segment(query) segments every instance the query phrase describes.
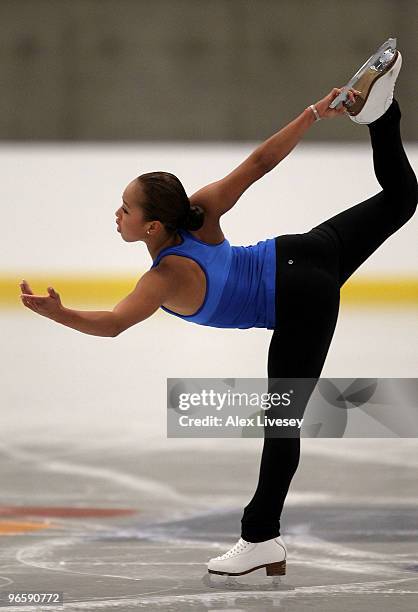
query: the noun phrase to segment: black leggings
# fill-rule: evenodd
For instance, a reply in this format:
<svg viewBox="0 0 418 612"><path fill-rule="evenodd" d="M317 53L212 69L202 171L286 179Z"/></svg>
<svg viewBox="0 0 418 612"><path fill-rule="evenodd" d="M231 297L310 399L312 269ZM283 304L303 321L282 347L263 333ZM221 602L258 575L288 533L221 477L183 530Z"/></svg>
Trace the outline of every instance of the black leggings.
<svg viewBox="0 0 418 612"><path fill-rule="evenodd" d="M417 179L409 163L401 141L400 126L401 115L398 103L395 99L384 115L368 126L372 145L375 174L383 190L372 197L332 217L305 233L277 236L276 241L276 326L271 339L268 357L268 379L299 377L317 379L321 373L335 329L339 307L340 288L369 256L388 238L408 221L417 208ZM280 535L280 516L291 481L299 463L300 451L300 437L274 438L265 435L257 489L252 499L243 511L241 537L250 542L264 541ZM310 396L308 392L305 407Z"/></svg>

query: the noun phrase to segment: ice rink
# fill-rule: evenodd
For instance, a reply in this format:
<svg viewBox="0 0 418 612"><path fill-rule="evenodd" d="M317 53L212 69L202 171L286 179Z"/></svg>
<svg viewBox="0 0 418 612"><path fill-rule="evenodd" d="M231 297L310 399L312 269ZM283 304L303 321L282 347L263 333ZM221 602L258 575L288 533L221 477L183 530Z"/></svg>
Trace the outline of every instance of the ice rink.
<svg viewBox="0 0 418 612"><path fill-rule="evenodd" d="M282 515L282 533L289 550L287 574L277 585L260 570L227 583L208 583L206 561L226 551L238 539L242 509L254 494L262 439L167 439L164 376L201 376L203 364L206 376L264 376L265 358L270 332L266 330L226 331L191 326L186 336L183 321L174 323L163 313L113 339L82 335L25 311L3 313L2 324L7 356L2 374L3 397L1 419L0 593L27 591L64 592L65 610L235 610L335 610L336 605L343 610L416 610L418 591L418 550L417 441L412 439L302 439L302 457ZM413 352L417 337L415 309L343 308L322 376L414 377ZM19 605L0 609L25 611L57 608Z"/></svg>

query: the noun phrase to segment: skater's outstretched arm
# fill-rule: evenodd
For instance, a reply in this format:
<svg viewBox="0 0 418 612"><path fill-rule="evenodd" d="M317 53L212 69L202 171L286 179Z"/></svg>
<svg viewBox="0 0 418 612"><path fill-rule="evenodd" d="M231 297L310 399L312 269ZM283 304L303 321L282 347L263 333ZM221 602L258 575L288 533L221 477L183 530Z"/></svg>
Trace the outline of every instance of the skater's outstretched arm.
<svg viewBox="0 0 418 612"><path fill-rule="evenodd" d="M256 148L250 156L225 177L202 188L190 197L191 204L201 206L205 211L208 221L216 223L222 215L231 209L248 187L271 170L292 151L305 133L315 121L315 116L311 108L308 107L287 125ZM342 91L338 88L334 88L329 94L314 105L321 119L339 116L345 112L345 108L342 103L335 109L329 109L330 102ZM350 99L354 99L354 90L349 90Z"/></svg>
<svg viewBox="0 0 418 612"><path fill-rule="evenodd" d="M173 275L169 273L168 266L162 266L158 269L151 269L141 277L133 291L114 307L112 311L83 311L66 308L61 302L60 296L52 287L48 287L48 296L34 295L28 283L24 281L20 284L22 301L25 306L35 312L65 326L87 334L105 337L115 337L128 328L150 317L165 301L170 299L173 286Z"/></svg>

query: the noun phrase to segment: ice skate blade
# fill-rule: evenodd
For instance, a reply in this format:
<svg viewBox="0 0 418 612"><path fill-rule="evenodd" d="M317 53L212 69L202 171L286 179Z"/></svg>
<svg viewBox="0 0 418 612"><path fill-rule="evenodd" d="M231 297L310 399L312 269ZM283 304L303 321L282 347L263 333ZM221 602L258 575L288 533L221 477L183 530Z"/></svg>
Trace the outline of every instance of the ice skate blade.
<svg viewBox="0 0 418 612"><path fill-rule="evenodd" d="M352 105L349 104L348 97L348 93L351 88L358 89L362 91L361 87L365 87L368 80L369 84L369 89L364 91L368 94L373 80L384 74L389 70L389 66L395 63L397 56L397 52L396 48L397 42L397 38L390 38L385 42L379 48L359 69L342 89L341 93L335 98L329 106L329 108L336 108L342 102L347 102L347 107L352 110L357 101ZM365 74L368 78L363 85L362 78ZM363 107L366 100L360 100Z"/></svg>
<svg viewBox="0 0 418 612"><path fill-rule="evenodd" d="M397 50L392 60L386 67L384 71L376 73L373 73L371 69L366 72L358 81L357 85L362 93L356 97L356 99L353 104L347 106L347 113L353 116L357 115L361 112L367 101L374 85L378 80L379 78L388 73L395 63L398 58L399 53Z"/></svg>
<svg viewBox="0 0 418 612"><path fill-rule="evenodd" d="M238 580L235 576L211 574L207 572L202 578L202 581L205 586L212 589L234 591L285 591L294 590L294 586L286 584L284 577L276 576L266 577L265 574L256 573L248 574Z"/></svg>
<svg viewBox="0 0 418 612"><path fill-rule="evenodd" d="M245 575L262 568L265 568L267 576L282 576L286 574L286 560L282 561L268 564L263 564L252 568L244 572L237 573L217 571L208 569L208 574L214 574L224 576L240 576Z"/></svg>

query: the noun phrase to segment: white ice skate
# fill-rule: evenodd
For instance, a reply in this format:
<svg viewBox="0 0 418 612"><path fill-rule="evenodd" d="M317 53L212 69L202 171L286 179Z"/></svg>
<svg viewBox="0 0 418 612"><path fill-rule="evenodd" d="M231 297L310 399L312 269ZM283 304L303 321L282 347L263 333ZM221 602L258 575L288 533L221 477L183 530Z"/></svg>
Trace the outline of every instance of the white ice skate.
<svg viewBox="0 0 418 612"><path fill-rule="evenodd" d="M342 89L341 93L331 103L330 108L335 108L338 104L343 103L351 120L359 124L368 124L373 122L383 115L392 103L395 84L402 64L402 56L396 48L396 38L390 38L373 54ZM353 102L347 99L350 87L360 91Z"/></svg>
<svg viewBox="0 0 418 612"><path fill-rule="evenodd" d="M230 576L240 576L261 568L265 568L267 576L276 577L286 575L286 561L287 551L285 543L280 536L269 540L258 543L251 543L240 538L236 544L228 551L224 555L213 558L207 564L209 574L214 574Z"/></svg>

